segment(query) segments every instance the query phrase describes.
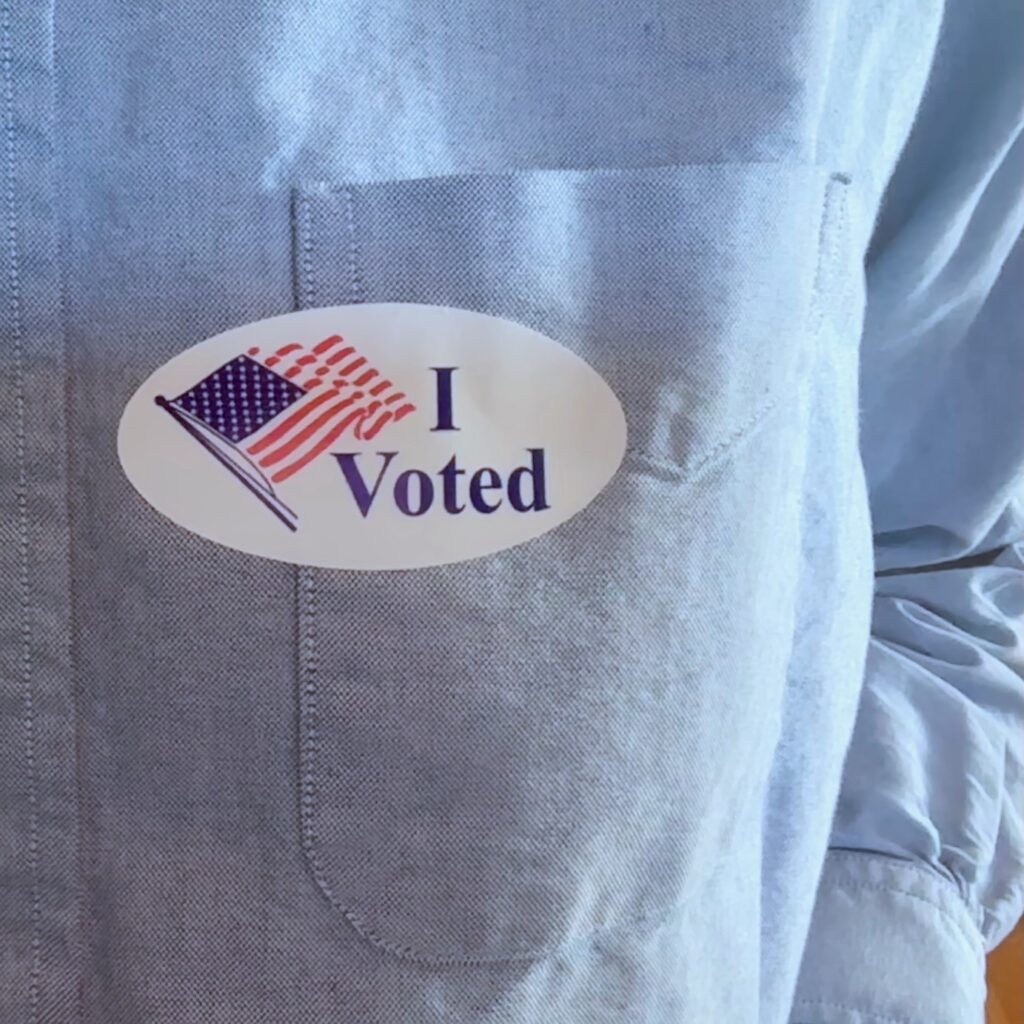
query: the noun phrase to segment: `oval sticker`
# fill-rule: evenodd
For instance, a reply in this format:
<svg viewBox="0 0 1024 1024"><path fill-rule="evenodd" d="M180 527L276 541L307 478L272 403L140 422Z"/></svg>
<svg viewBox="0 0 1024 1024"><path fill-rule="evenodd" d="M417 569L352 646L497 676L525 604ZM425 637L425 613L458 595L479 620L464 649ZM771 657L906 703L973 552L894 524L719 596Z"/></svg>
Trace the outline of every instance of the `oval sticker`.
<svg viewBox="0 0 1024 1024"><path fill-rule="evenodd" d="M357 570L416 568L462 561L503 550L546 533L585 507L611 479L626 453L626 419L616 396L595 369L554 340L521 324L470 310L411 303L375 303L308 309L240 326L201 342L164 364L143 383L125 407L118 433L118 457L131 483L152 506L183 528L237 550L291 563Z"/></svg>

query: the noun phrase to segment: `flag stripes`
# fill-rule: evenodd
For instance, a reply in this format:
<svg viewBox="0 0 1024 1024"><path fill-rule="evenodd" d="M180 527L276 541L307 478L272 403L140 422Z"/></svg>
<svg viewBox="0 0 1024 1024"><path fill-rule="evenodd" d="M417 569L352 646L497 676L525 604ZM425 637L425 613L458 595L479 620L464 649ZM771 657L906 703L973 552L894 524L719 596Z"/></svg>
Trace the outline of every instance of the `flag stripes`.
<svg viewBox="0 0 1024 1024"><path fill-rule="evenodd" d="M310 352L300 345L290 344L280 347L261 362L290 383L297 383L304 393L281 415L277 416L247 439L245 450L261 468L274 471L270 478L273 483L282 482L311 462L349 430L357 440L370 441L388 424L400 421L416 408L391 381L380 377L379 371L338 334L319 342ZM259 352L250 350L249 356L259 360Z"/></svg>

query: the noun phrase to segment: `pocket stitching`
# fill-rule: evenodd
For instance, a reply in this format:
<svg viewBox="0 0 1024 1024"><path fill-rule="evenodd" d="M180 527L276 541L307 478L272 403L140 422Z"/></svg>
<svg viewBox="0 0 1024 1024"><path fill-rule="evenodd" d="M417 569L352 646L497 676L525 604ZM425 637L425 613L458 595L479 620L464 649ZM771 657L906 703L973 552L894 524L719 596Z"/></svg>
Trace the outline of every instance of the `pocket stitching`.
<svg viewBox="0 0 1024 1024"><path fill-rule="evenodd" d="M299 696L300 825L302 845L313 879L332 907L339 911L365 940L399 958L436 965L474 965L538 959L577 944L573 942L527 949L523 947L506 954L487 957L437 956L389 941L372 930L362 916L341 902L328 878L320 854L317 826L318 810L317 760L318 746L317 692L319 659L317 641L317 570L311 566L296 566L295 581L297 632L297 681ZM649 466L685 482L723 460L760 427L781 405L781 391L690 467L660 459L632 446L626 452ZM293 220L297 237L296 304L315 308L317 292L314 263L316 233L309 191L299 190ZM833 173L829 179L822 205L817 256L808 325L813 318L812 333L821 329L825 304L821 302L823 267L834 263L839 246L838 233L833 232L827 261L824 257L826 232L833 221L831 196L837 182L849 184L848 176ZM339 186L345 197L345 219L348 235L348 259L351 302L365 302L365 288L360 267L353 187ZM588 943L601 934L663 922L680 908L670 904L656 913L609 924L580 938ZM845 211L846 190L841 191L840 209Z"/></svg>
<svg viewBox="0 0 1024 1024"><path fill-rule="evenodd" d="M848 220L847 213L847 196L851 179L849 175L841 172L834 172L829 175L824 194L820 219L817 257L805 333L811 338L817 337L823 327L827 306L823 300L827 283L839 262L840 243L846 240ZM826 240L829 244L826 253Z"/></svg>
<svg viewBox="0 0 1024 1024"><path fill-rule="evenodd" d="M318 726L317 681L319 660L317 642L317 575L314 566L296 566L295 578L297 669L299 700L300 821L301 843L315 883L333 907L341 912L357 932L373 943L394 952L390 945L370 931L359 917L338 899L327 877L319 852L317 827L318 789L317 780ZM316 282L313 259L316 246L312 209L307 195L298 195L294 219L297 238L296 296L299 307L314 308L316 304ZM349 264L353 295L358 296L362 283L357 272L358 254L353 223L351 190L347 190L346 217L349 228Z"/></svg>
<svg viewBox="0 0 1024 1024"><path fill-rule="evenodd" d="M778 393L738 427L707 451L691 466L660 458L639 447L631 446L626 447L626 454L644 463L646 467L655 470L676 482L693 483L707 471L728 458L746 439L755 435L759 429L781 405L782 395Z"/></svg>
<svg viewBox="0 0 1024 1024"><path fill-rule="evenodd" d="M825 291L825 281L838 262L841 241L846 239L848 187L852 179L845 172L831 172L828 178L821 205L814 273L804 333L809 342L816 339L823 326L827 305L822 301ZM637 446L628 446L625 453L674 482L693 483L709 470L727 460L744 441L755 434L782 405L783 393L781 389L739 426L705 453L691 466L660 458Z"/></svg>

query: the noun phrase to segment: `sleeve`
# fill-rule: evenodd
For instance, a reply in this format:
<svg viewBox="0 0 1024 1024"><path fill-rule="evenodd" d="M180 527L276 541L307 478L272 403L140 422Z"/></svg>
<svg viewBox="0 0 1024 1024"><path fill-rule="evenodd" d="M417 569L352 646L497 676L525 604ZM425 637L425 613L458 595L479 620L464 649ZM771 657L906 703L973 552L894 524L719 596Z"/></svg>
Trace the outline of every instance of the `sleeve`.
<svg viewBox="0 0 1024 1024"><path fill-rule="evenodd" d="M866 675L791 1018L797 1024L980 1024L985 996L984 955L1012 930L1024 905L1024 254L1024 67L1018 45L1024 34L1024 3L950 4L919 113L885 191L866 260L867 302L861 364L861 451L868 483L875 545L876 590Z"/></svg>

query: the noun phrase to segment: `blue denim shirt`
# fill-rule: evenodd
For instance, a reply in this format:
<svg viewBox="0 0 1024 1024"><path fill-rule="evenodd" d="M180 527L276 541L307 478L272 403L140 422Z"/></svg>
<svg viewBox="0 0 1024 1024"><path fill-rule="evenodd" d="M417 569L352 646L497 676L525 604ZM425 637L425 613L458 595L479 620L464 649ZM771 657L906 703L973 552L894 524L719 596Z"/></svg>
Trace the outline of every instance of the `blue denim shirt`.
<svg viewBox="0 0 1024 1024"><path fill-rule="evenodd" d="M1024 361L1020 309L1024 85L1021 2L808 3L359 0L0 2L4 150L0 469L0 1018L11 1024L346 1021L355 1024L784 1024L965 1024L982 1019L984 955L1020 918L1024 896ZM284 565L203 540L160 515L131 487L116 458L117 422L132 392L162 363L218 331L296 309L362 302L426 302L502 316L543 332L591 364L622 400L630 447L611 483L582 515L518 547L457 564L381 573Z"/></svg>

